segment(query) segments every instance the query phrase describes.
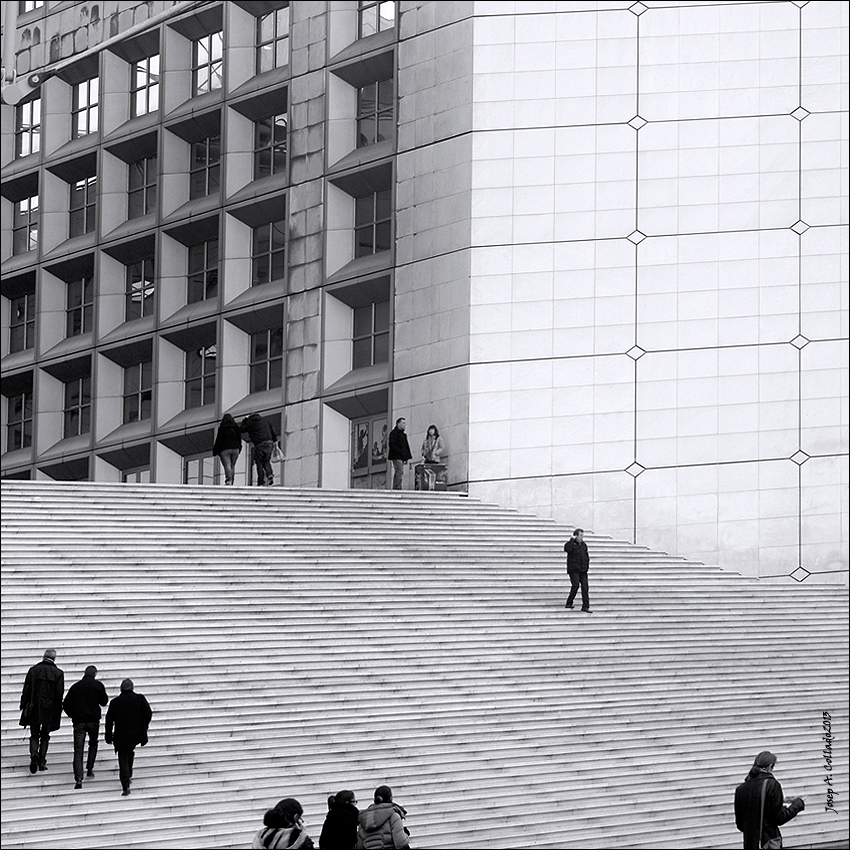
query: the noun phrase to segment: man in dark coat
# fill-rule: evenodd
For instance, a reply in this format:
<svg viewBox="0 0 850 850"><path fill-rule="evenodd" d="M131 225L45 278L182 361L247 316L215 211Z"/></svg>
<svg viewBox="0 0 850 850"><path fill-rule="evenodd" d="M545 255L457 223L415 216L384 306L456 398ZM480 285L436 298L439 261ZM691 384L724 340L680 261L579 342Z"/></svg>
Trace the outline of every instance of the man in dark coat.
<svg viewBox="0 0 850 850"><path fill-rule="evenodd" d="M589 605L588 571L589 567L589 555L587 547L583 540L583 529L576 528L571 539L564 546L564 550L567 554L567 570L571 585L571 589L565 607L570 609L574 607L573 603L580 585L582 597L582 612L591 613Z"/></svg>
<svg viewBox="0 0 850 850"><path fill-rule="evenodd" d="M65 698L63 706L64 712L72 719L74 731L74 754L73 765L75 780L75 789L81 789L83 780L83 754L87 736L89 744L86 765L86 773L89 778L94 776L94 768L98 747L98 742L101 713L101 707L108 705L108 697L103 683L96 679L97 669L94 665L88 665L85 670L83 678L71 686Z"/></svg>
<svg viewBox="0 0 850 850"><path fill-rule="evenodd" d="M798 796L792 799L785 806L783 793L780 783L772 776L777 757L768 751L763 751L756 756L753 766L744 781L736 788L734 803L735 816L737 829L743 833L743 850L758 850L770 840L782 839L778 827L793 818L805 808L804 800ZM762 810L762 794L764 788L764 802Z"/></svg>
<svg viewBox="0 0 850 850"><path fill-rule="evenodd" d="M50 732L60 729L64 686L64 673L55 663L56 653L55 649L46 649L42 661L30 668L26 676L20 702L22 713L20 725L30 727L30 772L34 774L38 770L47 770L46 756L49 744Z"/></svg>
<svg viewBox="0 0 850 850"><path fill-rule="evenodd" d="M269 420L257 413L252 413L241 422L240 431L252 445L254 462L257 470L257 486L274 486L274 473L271 464L271 455L278 436L273 426Z"/></svg>
<svg viewBox="0 0 850 850"><path fill-rule="evenodd" d="M405 465L412 457L407 437L405 433L406 423L405 418L398 418L394 428L389 435L387 459L392 463L393 473L392 490L402 490L402 479Z"/></svg>
<svg viewBox="0 0 850 850"><path fill-rule="evenodd" d="M122 796L129 796L133 771L134 751L137 745L145 746L148 742L148 729L152 716L152 712L148 702L144 696L134 692L134 684L131 679L127 678L121 682L121 693L111 701L106 715L105 740L108 745L114 744L119 764L119 776L122 787Z"/></svg>

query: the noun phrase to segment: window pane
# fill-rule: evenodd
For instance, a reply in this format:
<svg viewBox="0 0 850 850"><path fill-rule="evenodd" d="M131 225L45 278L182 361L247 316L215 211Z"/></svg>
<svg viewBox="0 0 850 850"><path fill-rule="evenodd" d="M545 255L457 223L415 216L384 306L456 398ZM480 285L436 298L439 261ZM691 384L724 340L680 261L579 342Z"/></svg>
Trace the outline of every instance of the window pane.
<svg viewBox="0 0 850 850"><path fill-rule="evenodd" d="M372 304L354 308L354 337L361 337L372 334Z"/></svg>
<svg viewBox="0 0 850 850"><path fill-rule="evenodd" d="M374 220L373 216L374 206L374 195L367 195L355 199L355 225L359 226L370 223Z"/></svg>
<svg viewBox="0 0 850 850"><path fill-rule="evenodd" d="M268 355L267 332L261 332L252 335L252 361L254 362L267 359Z"/></svg>
<svg viewBox="0 0 850 850"><path fill-rule="evenodd" d="M386 333L375 335L374 342L375 352L374 359L375 363L383 363L388 362L389 356L389 334Z"/></svg>
<svg viewBox="0 0 850 850"><path fill-rule="evenodd" d="M282 359L271 360L269 364L269 380L268 378L269 389L281 387L282 385Z"/></svg>
<svg viewBox="0 0 850 850"><path fill-rule="evenodd" d="M353 347L353 368L355 369L368 367L372 365L371 352L372 354L372 336L355 341Z"/></svg>
<svg viewBox="0 0 850 850"><path fill-rule="evenodd" d="M355 230L355 257L359 257L369 255L373 253L373 231L371 226L364 228Z"/></svg>
<svg viewBox="0 0 850 850"><path fill-rule="evenodd" d="M271 357L281 357L283 352L283 328L278 328L270 331L269 352Z"/></svg>
<svg viewBox="0 0 850 850"><path fill-rule="evenodd" d="M376 200L376 220L379 221L391 218L392 214L392 199L390 190L385 190L377 193Z"/></svg>
<svg viewBox="0 0 850 850"><path fill-rule="evenodd" d="M250 393L263 392L266 388L266 362L260 364L252 365L250 369Z"/></svg>
<svg viewBox="0 0 850 850"><path fill-rule="evenodd" d="M375 331L387 330L389 327L389 301L383 301L375 304Z"/></svg>
<svg viewBox="0 0 850 850"><path fill-rule="evenodd" d="M375 251L389 250L391 247L391 222L385 222L375 226Z"/></svg>

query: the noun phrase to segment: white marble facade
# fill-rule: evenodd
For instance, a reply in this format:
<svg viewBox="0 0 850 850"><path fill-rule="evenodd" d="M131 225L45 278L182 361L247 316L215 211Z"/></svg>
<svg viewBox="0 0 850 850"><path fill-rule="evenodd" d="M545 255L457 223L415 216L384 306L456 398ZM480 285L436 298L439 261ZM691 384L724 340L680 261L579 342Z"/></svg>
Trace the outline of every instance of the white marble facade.
<svg viewBox="0 0 850 850"><path fill-rule="evenodd" d="M470 339L468 465L469 493L593 530L758 576L846 582L848 565L848 125L848 4L816 1L781 3L476 2L473 25Z"/></svg>

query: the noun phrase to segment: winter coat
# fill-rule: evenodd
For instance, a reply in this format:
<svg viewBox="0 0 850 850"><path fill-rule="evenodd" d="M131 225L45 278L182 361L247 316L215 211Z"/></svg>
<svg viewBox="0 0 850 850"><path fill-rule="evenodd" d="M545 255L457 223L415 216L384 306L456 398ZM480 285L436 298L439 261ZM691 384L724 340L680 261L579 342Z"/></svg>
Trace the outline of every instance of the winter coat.
<svg viewBox="0 0 850 850"><path fill-rule="evenodd" d="M252 414L243 420L240 426L240 432L247 435L247 437L254 446L264 442L275 442L278 435L269 420L259 414Z"/></svg>
<svg viewBox="0 0 850 850"><path fill-rule="evenodd" d="M110 702L105 721L105 740L107 744L114 744L116 750L133 749L137 744L146 745L148 741L148 729L152 716L152 712L147 700L144 696L133 691L122 691L120 695L116 697Z"/></svg>
<svg viewBox="0 0 850 850"><path fill-rule="evenodd" d="M64 712L71 718L73 723L84 723L99 722L101 715L101 706L108 705L108 697L103 683L93 676L85 675L82 679L71 686L65 698L63 705Z"/></svg>
<svg viewBox="0 0 850 850"><path fill-rule="evenodd" d="M441 457L445 452L445 445L442 437L431 438L426 436L421 448L421 454L426 462L439 463Z"/></svg>
<svg viewBox="0 0 850 850"><path fill-rule="evenodd" d="M64 674L51 658L45 658L27 671L19 706L23 712L32 703L32 708L26 723L22 714L20 725L35 727L48 723L51 732L59 729L61 724L62 702L64 691Z"/></svg>
<svg viewBox="0 0 850 850"><path fill-rule="evenodd" d="M571 538L564 546L564 550L567 554L567 571L571 572L584 573L588 572L589 564L589 555L586 543L584 541L578 542L577 538Z"/></svg>
<svg viewBox="0 0 850 850"><path fill-rule="evenodd" d="M306 831L294 827L280 828L263 827L254 835L251 846L253 850L261 850L266 847L270 850L277 850L284 848L295 850L314 850L314 844Z"/></svg>
<svg viewBox="0 0 850 850"><path fill-rule="evenodd" d="M217 457L222 451L236 449L241 451L242 441L240 426L235 423L229 425L225 424L220 425L218 429L213 448L213 455Z"/></svg>
<svg viewBox="0 0 850 850"><path fill-rule="evenodd" d="M330 805L330 810L327 815L320 835L319 846L320 850L354 850L357 840L357 831L359 812L356 806L351 803L335 803Z"/></svg>
<svg viewBox="0 0 850 850"><path fill-rule="evenodd" d="M743 833L743 850L757 850L771 838L780 837L779 826L794 818L806 806L801 797L794 798L788 806L783 805L783 793L780 783L769 773L763 772L753 777L749 777L736 788L734 801L735 817L737 829ZM762 833L759 837L759 827L761 812L761 794L763 783L767 783L762 824Z"/></svg>
<svg viewBox="0 0 850 850"><path fill-rule="evenodd" d="M388 443L388 460L399 460L406 461L411 459L412 455L409 446L408 439L405 432L396 427L390 431Z"/></svg>
<svg viewBox="0 0 850 850"><path fill-rule="evenodd" d="M409 846L409 840L403 826L403 818L404 810L396 804L391 802L384 802L371 805L359 815L357 843L357 850L406 850Z"/></svg>

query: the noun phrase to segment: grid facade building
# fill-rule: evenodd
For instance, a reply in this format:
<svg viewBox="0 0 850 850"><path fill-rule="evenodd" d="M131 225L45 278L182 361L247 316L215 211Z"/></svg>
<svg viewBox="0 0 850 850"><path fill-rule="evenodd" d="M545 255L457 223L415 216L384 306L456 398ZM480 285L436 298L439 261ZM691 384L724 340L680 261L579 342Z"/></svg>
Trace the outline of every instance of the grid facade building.
<svg viewBox="0 0 850 850"><path fill-rule="evenodd" d="M280 479L288 486L386 487L386 432L405 415L414 453L432 422L446 438L450 486L514 507L761 576L846 580L848 559L847 5L828 2L741 3L214 2L30 3L19 6L18 78L48 70L22 101L2 107L2 471L6 477L216 483L219 472L210 452L219 417L259 411L273 419L286 444ZM250 481L246 452L236 481Z"/></svg>

